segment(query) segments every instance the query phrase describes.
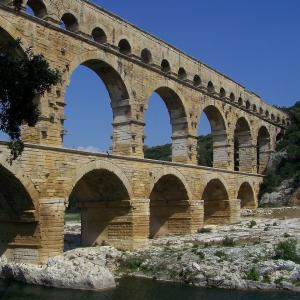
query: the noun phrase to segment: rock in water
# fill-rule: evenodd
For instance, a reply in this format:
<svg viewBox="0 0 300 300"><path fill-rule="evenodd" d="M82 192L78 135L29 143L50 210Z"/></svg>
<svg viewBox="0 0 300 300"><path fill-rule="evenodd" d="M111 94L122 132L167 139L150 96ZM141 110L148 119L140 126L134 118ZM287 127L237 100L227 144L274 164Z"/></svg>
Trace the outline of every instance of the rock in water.
<svg viewBox="0 0 300 300"><path fill-rule="evenodd" d="M77 249L73 251L67 252L62 256L60 256L50 259L46 266L40 266L16 263L8 263L3 259L0 263L0 278L7 279L14 279L14 280L31 284L60 288L80 289L91 290L102 290L117 287L113 276L109 270L105 267L105 258L110 247L101 247L105 249L91 248L88 254L86 249ZM91 256L91 251L93 252Z"/></svg>

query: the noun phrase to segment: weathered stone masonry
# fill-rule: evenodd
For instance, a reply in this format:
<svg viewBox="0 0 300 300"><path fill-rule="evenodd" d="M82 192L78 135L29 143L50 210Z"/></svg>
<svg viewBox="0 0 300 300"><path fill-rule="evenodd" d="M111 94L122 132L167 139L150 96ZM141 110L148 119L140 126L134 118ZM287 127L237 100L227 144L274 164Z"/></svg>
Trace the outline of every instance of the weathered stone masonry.
<svg viewBox="0 0 300 300"><path fill-rule="evenodd" d="M110 13L86 1L79 0L23 1L24 6L29 5L35 13L35 17L26 15L25 10L17 13L11 6L11 1L0 1L0 44L10 39L21 38L24 47L32 46L35 53L42 53L52 66L60 70L63 75L63 82L40 99L41 119L35 128L23 127L23 140L28 144L22 157L11 166L6 163L8 152L5 142L0 145L0 253L16 261L45 262L49 256L60 254L63 250L64 211L70 197L78 199L82 217L82 245L109 243L121 248L135 248L145 245L149 238L170 234L186 234L195 232L205 223L220 224L238 222L241 207L256 207L260 182L271 152L274 148L278 137L289 122L287 115L262 101L259 97L224 75ZM72 72L81 64L87 66L100 76L109 91L113 113L113 155L86 153L63 148L65 94ZM172 163L144 160L144 118L148 100L154 91L162 97L169 111L173 134ZM197 125L202 112L206 113L212 127L214 152L214 168L196 166ZM65 28L59 27L63 21Z"/></svg>

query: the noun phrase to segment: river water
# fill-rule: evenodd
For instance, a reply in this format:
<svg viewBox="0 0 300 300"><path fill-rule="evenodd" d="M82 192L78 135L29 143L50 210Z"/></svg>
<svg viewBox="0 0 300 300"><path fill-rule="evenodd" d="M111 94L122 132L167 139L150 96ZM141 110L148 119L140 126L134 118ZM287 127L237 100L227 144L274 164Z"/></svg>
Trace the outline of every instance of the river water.
<svg viewBox="0 0 300 300"><path fill-rule="evenodd" d="M180 285L181 284L165 283L144 279L126 278L121 280L119 285L116 289L103 292L81 291L68 290L30 286L12 282L0 282L0 299L3 300L75 300L145 300L197 300L199 299L220 300L300 300L299 293L282 292L232 291L217 289L203 289Z"/></svg>

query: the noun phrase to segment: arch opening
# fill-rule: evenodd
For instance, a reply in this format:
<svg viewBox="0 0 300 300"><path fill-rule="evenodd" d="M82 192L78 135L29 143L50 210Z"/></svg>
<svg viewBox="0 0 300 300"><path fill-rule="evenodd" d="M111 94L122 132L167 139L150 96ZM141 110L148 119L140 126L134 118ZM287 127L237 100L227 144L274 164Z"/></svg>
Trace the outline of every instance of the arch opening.
<svg viewBox="0 0 300 300"><path fill-rule="evenodd" d="M253 190L251 186L248 182L244 182L240 187L239 189L237 198L241 200L241 208L244 209L256 209L256 206L254 194Z"/></svg>
<svg viewBox="0 0 300 300"><path fill-rule="evenodd" d="M245 118L241 117L237 121L234 133L234 170L244 172L252 172L253 151L252 144L251 130L249 124Z"/></svg>
<svg viewBox="0 0 300 300"><path fill-rule="evenodd" d="M162 176L155 184L150 195L150 238L154 238L162 236L186 234L189 230L187 226L189 225L186 219L189 217L188 211L189 205L189 199L187 190L181 180L177 177L171 174Z"/></svg>
<svg viewBox="0 0 300 300"><path fill-rule="evenodd" d="M86 247L98 245L112 244L125 239L130 235L127 222L128 217L131 207L129 193L121 179L110 170L102 169L96 169L85 174L75 185L69 197L69 204L66 210L66 220L70 220L70 216L77 215L77 222L73 223L67 223L65 235L65 250L73 249L81 246ZM76 232L68 232L68 225L74 225L78 227Z"/></svg>
<svg viewBox="0 0 300 300"><path fill-rule="evenodd" d="M95 42L100 43L106 43L107 41L107 36L103 29L102 29L98 27L97 27L93 29L92 33L92 37Z"/></svg>
<svg viewBox="0 0 300 300"><path fill-rule="evenodd" d="M208 105L203 111L201 115L199 124L198 129L198 152L198 164L210 167L223 168L227 168L228 164L227 153L227 132L225 122L223 117L219 110L213 105Z"/></svg>
<svg viewBox="0 0 300 300"><path fill-rule="evenodd" d="M235 97L234 93L231 93L229 99L230 97L230 101L234 102L235 101Z"/></svg>
<svg viewBox="0 0 300 300"><path fill-rule="evenodd" d="M241 106L243 106L243 100L240 96L238 100L238 105Z"/></svg>
<svg viewBox="0 0 300 300"><path fill-rule="evenodd" d="M178 153L185 141L182 142L181 138L186 135L188 126L185 109L181 99L172 89L165 87L159 87L149 99L150 101L145 115L146 127L145 125L146 141L146 146L145 157L160 160L177 161L177 159L181 159ZM149 150L149 146L159 146L154 149L151 154ZM165 122L157 122L158 119L165 120ZM153 137L153 132L156 132L155 140ZM164 106L160 104L164 102ZM151 101L153 105L152 107Z"/></svg>
<svg viewBox="0 0 300 300"><path fill-rule="evenodd" d="M47 14L47 10L45 5L43 1L39 0L28 0L27 2L27 6L26 10L29 14L33 14L35 16L39 18L44 18ZM30 10L32 11L28 11L28 9Z"/></svg>
<svg viewBox="0 0 300 300"><path fill-rule="evenodd" d="M130 116L130 108L123 105L129 100L128 92L122 79L116 70L107 63L100 60L89 60L84 62L76 68L72 74L70 84L66 91L66 106L64 111L65 115L58 120L65 129L62 133L62 142L66 147L77 148L80 150L91 152L106 152L112 150L117 151L121 141L118 140L120 128L111 124L127 121ZM84 115L88 116L82 123ZM64 95L59 96L64 97Z"/></svg>
<svg viewBox="0 0 300 300"><path fill-rule="evenodd" d="M141 54L141 58L144 63L148 64L152 63L152 54L150 50L146 48L142 50Z"/></svg>
<svg viewBox="0 0 300 300"><path fill-rule="evenodd" d="M226 93L224 88L222 88L220 89L220 93L219 93L221 98L225 98L226 97Z"/></svg>
<svg viewBox="0 0 300 300"><path fill-rule="evenodd" d="M179 68L178 73L178 78L181 80L186 80L187 78L187 74L184 68L180 67L182 68Z"/></svg>
<svg viewBox="0 0 300 300"><path fill-rule="evenodd" d="M200 86L202 82L200 76L199 75L195 75L193 81L193 83L195 87L199 87Z"/></svg>
<svg viewBox="0 0 300 300"><path fill-rule="evenodd" d="M209 80L207 87L208 92L210 93L214 93L215 92L215 88L212 82L210 81Z"/></svg>
<svg viewBox="0 0 300 300"><path fill-rule="evenodd" d="M204 201L204 224L213 224L217 225L229 223L230 221L230 206L228 194L226 189L223 183L218 179L212 179L206 186L203 193L202 198Z"/></svg>
<svg viewBox="0 0 300 300"><path fill-rule="evenodd" d="M61 21L61 28L75 33L79 32L79 24L77 19L73 14L69 13L66 13L62 16Z"/></svg>
<svg viewBox="0 0 300 300"><path fill-rule="evenodd" d="M125 39L121 39L118 45L120 53L127 55L130 55L132 50L131 47L130 43Z"/></svg>
<svg viewBox="0 0 300 300"><path fill-rule="evenodd" d="M29 240L34 240L37 226L35 218L35 209L33 201L26 189L17 177L4 167L0 165L0 256L4 254L6 255L8 259L13 259L14 244L20 244L25 248L29 246L25 243Z"/></svg>
<svg viewBox="0 0 300 300"><path fill-rule="evenodd" d="M161 63L161 71L165 73L169 73L171 72L171 68L169 62L165 59L163 59Z"/></svg>
<svg viewBox="0 0 300 300"><path fill-rule="evenodd" d="M257 172L260 174L264 174L266 171L267 167L270 157L271 152L270 135L266 127L264 126L259 129L257 140Z"/></svg>

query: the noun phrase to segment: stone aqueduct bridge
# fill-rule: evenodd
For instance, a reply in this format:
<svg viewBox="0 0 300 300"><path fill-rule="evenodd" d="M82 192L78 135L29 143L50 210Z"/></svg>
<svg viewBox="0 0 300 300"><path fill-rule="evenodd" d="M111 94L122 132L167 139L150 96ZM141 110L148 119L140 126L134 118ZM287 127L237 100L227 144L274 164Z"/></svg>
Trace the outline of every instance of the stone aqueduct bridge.
<svg viewBox="0 0 300 300"><path fill-rule="evenodd" d="M0 8L0 43L21 37L24 48L31 46L36 53L42 53L54 68L58 68L63 73L63 82L39 100L42 118L35 128L23 128L23 138L26 143L25 153L12 166L7 163L8 149L5 143L0 143L0 255L5 254L9 259L17 261L44 262L50 256L60 254L63 250L64 234L64 212L70 198L76 198L81 208L82 218L82 244L87 245L109 243L118 247L133 248L144 245L149 238L169 234L186 234L196 232L205 222L218 224L238 222L241 207L256 207L259 188L269 156L282 132L289 121L283 112L265 103L256 95L222 74L101 8L82 0L23 1L24 7L28 5L35 12L35 17L26 14L25 9L17 13L10 5L10 0L2 1ZM63 149L65 93L72 73L78 65L85 65L97 73L105 83L110 95L113 114L113 155L97 154ZM149 98L153 92L158 92L168 108L173 134L172 163L143 159L144 131L144 116ZM206 113L212 128L213 140L214 168L196 166L196 150L198 121L202 112Z"/></svg>

